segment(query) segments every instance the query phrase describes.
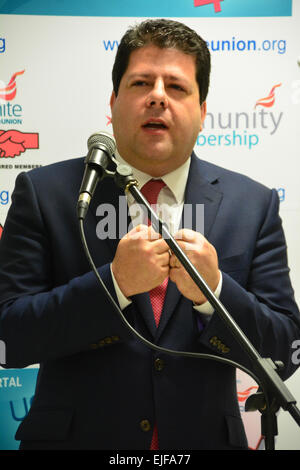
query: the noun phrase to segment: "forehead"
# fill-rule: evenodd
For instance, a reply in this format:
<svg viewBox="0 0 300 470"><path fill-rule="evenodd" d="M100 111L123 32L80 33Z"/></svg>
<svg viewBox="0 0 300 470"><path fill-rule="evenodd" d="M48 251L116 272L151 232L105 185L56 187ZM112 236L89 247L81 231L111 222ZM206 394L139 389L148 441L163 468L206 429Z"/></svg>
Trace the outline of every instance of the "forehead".
<svg viewBox="0 0 300 470"><path fill-rule="evenodd" d="M136 73L150 73L155 74L160 73L169 75L180 76L187 78L191 80L196 80L196 58L177 49L173 48L160 48L154 45L150 44L133 51L130 56L128 66L124 75L130 75Z"/></svg>

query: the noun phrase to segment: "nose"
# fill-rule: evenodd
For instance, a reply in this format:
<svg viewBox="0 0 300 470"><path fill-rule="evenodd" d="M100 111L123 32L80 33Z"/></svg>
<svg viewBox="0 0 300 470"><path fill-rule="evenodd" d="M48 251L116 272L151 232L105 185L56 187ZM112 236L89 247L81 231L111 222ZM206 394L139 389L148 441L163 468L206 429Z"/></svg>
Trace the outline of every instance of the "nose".
<svg viewBox="0 0 300 470"><path fill-rule="evenodd" d="M168 101L164 83L165 82L161 79L157 79L154 83L147 97L147 106L153 108L155 107L160 108L166 108L168 105Z"/></svg>

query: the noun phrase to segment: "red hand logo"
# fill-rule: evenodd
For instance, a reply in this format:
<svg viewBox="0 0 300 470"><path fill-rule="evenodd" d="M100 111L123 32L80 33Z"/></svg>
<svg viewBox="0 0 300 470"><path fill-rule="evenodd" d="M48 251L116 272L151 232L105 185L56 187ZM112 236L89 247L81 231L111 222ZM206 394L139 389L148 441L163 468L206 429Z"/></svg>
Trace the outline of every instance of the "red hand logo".
<svg viewBox="0 0 300 470"><path fill-rule="evenodd" d="M0 158L14 157L20 154L29 148L34 149L38 148L38 133L24 133L16 130L2 131L0 129Z"/></svg>

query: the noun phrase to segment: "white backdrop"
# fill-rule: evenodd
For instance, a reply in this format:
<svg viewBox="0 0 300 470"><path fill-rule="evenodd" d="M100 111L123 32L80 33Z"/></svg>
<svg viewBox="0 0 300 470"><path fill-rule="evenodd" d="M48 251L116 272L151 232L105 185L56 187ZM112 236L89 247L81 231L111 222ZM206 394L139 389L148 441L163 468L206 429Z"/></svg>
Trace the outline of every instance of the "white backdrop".
<svg viewBox="0 0 300 470"><path fill-rule="evenodd" d="M287 239L291 276L297 299L300 304L300 252L298 247L300 227L299 152L300 69L297 61L299 57L300 3L294 2L292 16L272 17L183 18L184 22L196 30L208 42L212 55L212 72L210 89L207 101L208 113L203 134L199 135L195 150L198 156L217 164L243 173L279 191L281 202L281 213ZM103 130L111 133L109 100L112 89L111 70L118 42L128 26L142 19L126 17L39 16L38 15L0 15L0 95L7 94L7 87L15 72L22 72L9 87L17 92L13 100L0 99L0 226L4 224L17 174L36 166L85 155L87 138L95 131ZM279 434L276 445L277 449L300 449L300 431L288 413L279 412ZM4 145L4 133L12 130L27 134L27 145L19 155L13 156L13 150ZM16 385L8 389L8 381L0 381L0 409L13 402L8 393L15 393ZM286 382L300 405L300 371ZM0 428L0 444L5 441ZM19 382L20 396L25 397ZM276 84L274 95L269 95Z"/></svg>

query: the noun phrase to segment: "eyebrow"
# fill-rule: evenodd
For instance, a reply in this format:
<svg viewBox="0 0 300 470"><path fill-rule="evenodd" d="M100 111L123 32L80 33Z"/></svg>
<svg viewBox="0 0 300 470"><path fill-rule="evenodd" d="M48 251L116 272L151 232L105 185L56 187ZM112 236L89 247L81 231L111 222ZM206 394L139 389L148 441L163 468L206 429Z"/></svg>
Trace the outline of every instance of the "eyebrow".
<svg viewBox="0 0 300 470"><path fill-rule="evenodd" d="M128 74L128 79L129 81L136 78L143 78L150 79L155 77L155 75L151 73L140 73L136 72L129 75ZM187 80L183 77L170 74L166 74L168 75L164 75L164 78L168 79L172 81L182 82L188 84L188 80Z"/></svg>

